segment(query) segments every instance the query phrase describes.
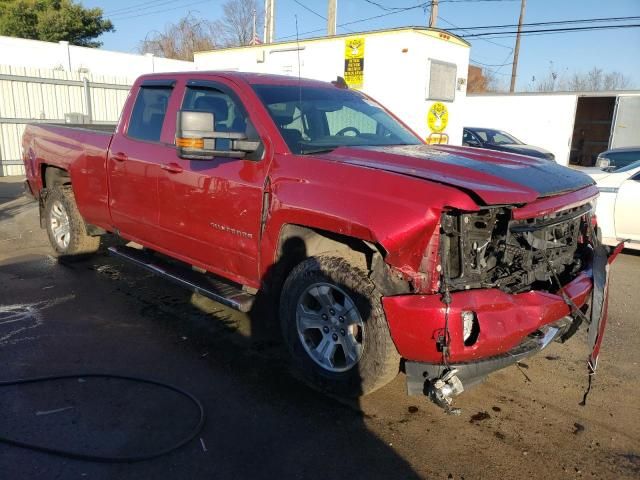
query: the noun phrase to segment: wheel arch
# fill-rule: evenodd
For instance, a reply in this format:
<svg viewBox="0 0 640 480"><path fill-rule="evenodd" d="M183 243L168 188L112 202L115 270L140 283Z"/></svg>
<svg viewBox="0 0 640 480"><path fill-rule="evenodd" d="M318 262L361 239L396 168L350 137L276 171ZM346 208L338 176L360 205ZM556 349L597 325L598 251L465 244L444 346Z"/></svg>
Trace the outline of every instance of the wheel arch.
<svg viewBox="0 0 640 480"><path fill-rule="evenodd" d="M43 181L43 188L53 188L58 186L71 185L71 180L70 175L68 171L64 169L47 163L40 164L42 183Z"/></svg>
<svg viewBox="0 0 640 480"><path fill-rule="evenodd" d="M394 294L411 291L408 282L391 272L389 267L384 261L387 253L381 245L370 241L355 237L314 227L291 223L282 225L279 234L273 264L266 275L269 286L278 290L283 285L286 278L294 267L307 258L324 254L342 257L363 270L370 276L383 294Z"/></svg>

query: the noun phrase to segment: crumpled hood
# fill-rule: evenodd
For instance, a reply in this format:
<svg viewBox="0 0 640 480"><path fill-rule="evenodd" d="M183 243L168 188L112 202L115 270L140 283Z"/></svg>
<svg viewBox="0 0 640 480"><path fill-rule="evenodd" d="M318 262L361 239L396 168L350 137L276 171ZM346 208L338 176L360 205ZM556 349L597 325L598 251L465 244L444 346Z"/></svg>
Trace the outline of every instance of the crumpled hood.
<svg viewBox="0 0 640 480"><path fill-rule="evenodd" d="M474 193L487 205L528 203L542 197L546 197L575 191L594 184L591 178L579 172L546 160L483 149L440 145L436 146L420 145L403 145L397 146L363 147L341 147L321 156L325 159L407 175L457 187Z"/></svg>

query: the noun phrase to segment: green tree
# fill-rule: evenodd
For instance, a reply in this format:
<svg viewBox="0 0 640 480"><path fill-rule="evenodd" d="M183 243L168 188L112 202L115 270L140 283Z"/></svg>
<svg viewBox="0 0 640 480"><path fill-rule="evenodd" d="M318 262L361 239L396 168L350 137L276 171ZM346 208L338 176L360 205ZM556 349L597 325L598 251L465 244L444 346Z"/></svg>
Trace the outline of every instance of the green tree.
<svg viewBox="0 0 640 480"><path fill-rule="evenodd" d="M73 0L0 0L0 35L55 42L62 41L67 41L74 45L89 47L100 47L102 43L94 39L106 32L114 31L114 26L110 20L103 19L102 9L98 8L87 9Z"/></svg>

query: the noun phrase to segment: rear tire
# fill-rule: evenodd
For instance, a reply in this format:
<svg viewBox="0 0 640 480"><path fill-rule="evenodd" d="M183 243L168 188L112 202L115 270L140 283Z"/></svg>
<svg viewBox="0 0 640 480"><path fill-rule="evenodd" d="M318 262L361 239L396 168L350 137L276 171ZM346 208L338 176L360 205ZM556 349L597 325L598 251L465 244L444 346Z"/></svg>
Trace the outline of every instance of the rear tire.
<svg viewBox="0 0 640 480"><path fill-rule="evenodd" d="M59 186L51 189L46 198L44 213L46 228L50 243L59 258L73 258L94 253L98 250L100 243L100 236L88 236L85 223L78 210L71 186Z"/></svg>
<svg viewBox="0 0 640 480"><path fill-rule="evenodd" d="M374 284L364 271L341 257L323 255L306 259L292 270L283 286L280 305L280 317L284 338L292 358L292 366L302 379L317 389L343 397L356 397L368 394L384 386L396 377L399 371L400 357L391 338L386 319L381 303L381 295Z"/></svg>

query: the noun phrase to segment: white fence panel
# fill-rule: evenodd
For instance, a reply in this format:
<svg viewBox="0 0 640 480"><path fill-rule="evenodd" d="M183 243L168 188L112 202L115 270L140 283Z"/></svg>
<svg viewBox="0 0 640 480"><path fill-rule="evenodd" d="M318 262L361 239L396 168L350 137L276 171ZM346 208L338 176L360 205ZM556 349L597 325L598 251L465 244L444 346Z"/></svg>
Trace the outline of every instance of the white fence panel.
<svg viewBox="0 0 640 480"><path fill-rule="evenodd" d="M76 114L85 115L86 122L116 124L133 80L128 78L16 66L0 65L0 176L23 174L21 155L21 137L27 122L65 122L65 114ZM86 103L88 97L91 104Z"/></svg>

